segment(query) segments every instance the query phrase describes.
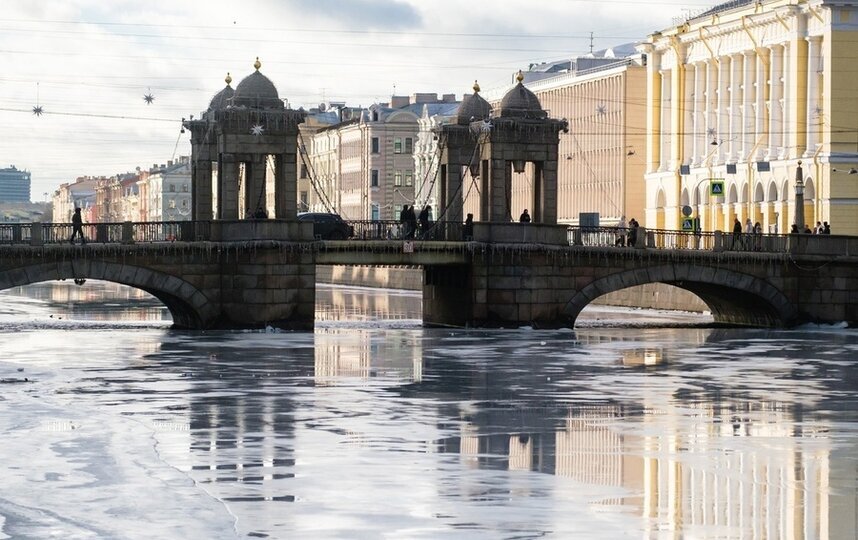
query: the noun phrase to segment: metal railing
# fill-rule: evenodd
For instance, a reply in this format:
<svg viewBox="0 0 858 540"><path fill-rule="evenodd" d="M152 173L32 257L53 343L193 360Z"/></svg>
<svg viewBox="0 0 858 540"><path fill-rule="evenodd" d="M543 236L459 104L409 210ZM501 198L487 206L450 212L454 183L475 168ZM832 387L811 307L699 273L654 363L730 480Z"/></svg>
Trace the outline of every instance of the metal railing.
<svg viewBox="0 0 858 540"><path fill-rule="evenodd" d="M785 253L832 254L858 255L858 238L841 236L797 234L782 235L686 231L638 228L596 227L566 227L567 245L607 248ZM84 224L82 228L86 243L139 243L217 241L223 240L220 226L234 226L235 222L201 221L180 221L176 222L133 222ZM393 220L359 220L347 222L352 234L346 241L434 241L457 242L473 240L473 225L467 228L463 223L446 221L432 222L426 226L408 224ZM36 245L69 243L73 228L69 223L14 223L0 225L0 245ZM268 232L288 231L289 222L278 222L272 219ZM494 235L491 240L503 242L502 235ZM522 242L517 235L508 242ZM487 224L478 222L477 227L485 229Z"/></svg>

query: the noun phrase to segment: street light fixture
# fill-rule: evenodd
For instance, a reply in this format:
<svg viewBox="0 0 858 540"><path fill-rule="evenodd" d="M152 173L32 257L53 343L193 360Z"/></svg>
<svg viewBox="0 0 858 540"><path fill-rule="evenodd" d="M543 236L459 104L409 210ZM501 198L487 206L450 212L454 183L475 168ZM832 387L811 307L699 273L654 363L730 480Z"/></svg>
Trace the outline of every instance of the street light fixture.
<svg viewBox="0 0 858 540"><path fill-rule="evenodd" d="M805 226L804 205L804 192L803 173L801 165L803 163L799 160L797 165L795 183L795 224L798 228L799 232L803 232Z"/></svg>

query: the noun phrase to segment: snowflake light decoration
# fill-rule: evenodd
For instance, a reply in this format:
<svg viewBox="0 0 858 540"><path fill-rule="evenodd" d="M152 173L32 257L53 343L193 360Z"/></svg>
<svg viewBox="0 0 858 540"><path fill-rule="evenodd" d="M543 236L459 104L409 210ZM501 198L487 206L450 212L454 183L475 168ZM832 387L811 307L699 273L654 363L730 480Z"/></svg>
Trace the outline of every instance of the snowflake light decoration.
<svg viewBox="0 0 858 540"><path fill-rule="evenodd" d="M42 107L39 105L32 107L32 111L35 116L41 116L44 112Z"/></svg>
<svg viewBox="0 0 858 540"><path fill-rule="evenodd" d="M259 136L263 135L264 131L264 127L260 124L256 124L251 127L250 132L251 134L255 136Z"/></svg>
<svg viewBox="0 0 858 540"><path fill-rule="evenodd" d="M600 115L605 115L607 111L607 108L605 104L598 104L596 108L596 112Z"/></svg>
<svg viewBox="0 0 858 540"><path fill-rule="evenodd" d="M148 94L144 94L143 99L146 103L148 105L152 104L152 103L155 99L155 97L150 93L146 93Z"/></svg>
<svg viewBox="0 0 858 540"><path fill-rule="evenodd" d="M708 128L707 129L707 135L711 137L714 137L717 133L716 129L712 127Z"/></svg>

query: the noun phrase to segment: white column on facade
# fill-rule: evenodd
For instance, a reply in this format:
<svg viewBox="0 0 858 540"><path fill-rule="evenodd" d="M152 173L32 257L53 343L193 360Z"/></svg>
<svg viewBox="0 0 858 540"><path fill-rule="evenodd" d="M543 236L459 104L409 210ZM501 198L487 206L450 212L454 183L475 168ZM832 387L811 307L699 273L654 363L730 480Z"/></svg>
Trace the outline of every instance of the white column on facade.
<svg viewBox="0 0 858 540"><path fill-rule="evenodd" d="M717 139L718 135L717 130L717 87L718 65L714 58L706 61L706 145L709 145L713 139ZM706 155L711 151L707 149Z"/></svg>
<svg viewBox="0 0 858 540"><path fill-rule="evenodd" d="M727 155L728 162L736 162L738 158L741 143L742 131L742 127L741 106L743 97L741 89L742 85L742 75L743 59L741 53L730 55L730 71L729 90L728 94L729 104L728 110L729 114L729 129Z"/></svg>
<svg viewBox="0 0 858 540"><path fill-rule="evenodd" d="M758 144L753 157L753 161L759 161L764 154L763 150L768 148L769 142L766 137L767 129L767 110L766 105L769 86L767 82L766 60L767 60L766 50L758 48L755 60L755 141Z"/></svg>
<svg viewBox="0 0 858 540"><path fill-rule="evenodd" d="M729 89L730 79L730 70L731 58L728 56L721 56L718 71L718 88L717 92L718 100L718 118L717 137L719 145L717 149L714 162L719 163L723 163L725 159L727 145L723 144L725 140L730 138L730 118L729 114L730 102L730 93Z"/></svg>
<svg viewBox="0 0 858 540"><path fill-rule="evenodd" d="M661 138L660 161L658 170L663 171L667 170L671 158L670 149L671 139L673 127L671 123L671 113L670 92L671 90L670 71L664 69L660 71L661 83L661 98L660 102L661 122Z"/></svg>
<svg viewBox="0 0 858 540"><path fill-rule="evenodd" d="M783 48L781 45L774 45L770 48L769 61L769 97L768 101L769 111L769 135L767 159L772 160L777 158L779 148L782 144L782 103L783 89L781 77L782 72Z"/></svg>
<svg viewBox="0 0 858 540"><path fill-rule="evenodd" d="M819 56L821 41L821 36L814 36L806 38L808 43L808 68L807 91L807 119L806 150L805 155L810 156L815 153L818 140L818 127L821 123L821 111L822 107L819 101L819 94L818 90L820 87L819 73L820 69L819 62Z"/></svg>
<svg viewBox="0 0 858 540"><path fill-rule="evenodd" d="M701 146L701 140L705 140L705 124L703 111L705 106L705 94L703 77L705 74L705 64L695 63L689 66L693 71L693 80L692 121L689 127L692 135L690 151L690 164L693 166L701 163L703 156L701 151L701 147L705 148L705 143Z"/></svg>
<svg viewBox="0 0 858 540"><path fill-rule="evenodd" d="M682 153L679 157L681 164L688 164L692 163L694 156L694 145L696 140L694 128L694 124L696 116L695 111L695 106L697 99L694 87L696 80L696 70L694 64L686 64L684 72L685 80L682 86L681 106L683 107L681 113L684 118L682 128L683 143L682 146Z"/></svg>
<svg viewBox="0 0 858 540"><path fill-rule="evenodd" d="M790 61L790 48L789 41L782 46L782 68L780 72L781 98L781 111L782 119L780 129L780 137L781 141L780 148L778 155L778 159L786 159L790 154L790 147L793 139L788 131L796 129L796 123L792 116L794 107L790 104L797 98L792 93L792 85L787 84L787 77L792 77L798 75L790 71L793 67Z"/></svg>
<svg viewBox="0 0 858 540"><path fill-rule="evenodd" d="M748 159L748 155L755 142L755 115L754 111L755 85L755 69L756 55L754 51L745 51L743 54L743 69L741 125L741 141L740 160Z"/></svg>

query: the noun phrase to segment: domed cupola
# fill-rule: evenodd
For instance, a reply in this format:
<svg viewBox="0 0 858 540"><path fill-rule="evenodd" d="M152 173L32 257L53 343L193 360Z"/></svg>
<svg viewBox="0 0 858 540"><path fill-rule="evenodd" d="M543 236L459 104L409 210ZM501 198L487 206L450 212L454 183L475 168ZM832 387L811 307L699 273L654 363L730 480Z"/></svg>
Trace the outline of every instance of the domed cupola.
<svg viewBox="0 0 858 540"><path fill-rule="evenodd" d="M456 119L456 123L460 125L467 125L474 121L483 120L489 118L491 111L491 106L486 100L479 95L480 88L476 80L473 87L474 94L464 96L457 113Z"/></svg>
<svg viewBox="0 0 858 540"><path fill-rule="evenodd" d="M503 98L500 105L500 117L543 119L547 118L547 113L542 108L539 100L536 95L522 84L524 77L520 70L516 77L518 84L509 91Z"/></svg>
<svg viewBox="0 0 858 540"><path fill-rule="evenodd" d="M213 97L208 108L209 111L224 110L229 103L229 101L233 96L235 92L230 85L232 78L228 72L225 79L226 87L224 88Z"/></svg>
<svg viewBox="0 0 858 540"><path fill-rule="evenodd" d="M237 86L229 104L234 107L243 107L255 109L283 109L284 106L273 83L266 77L259 72L260 64L258 57L254 64L256 71L242 80Z"/></svg>

